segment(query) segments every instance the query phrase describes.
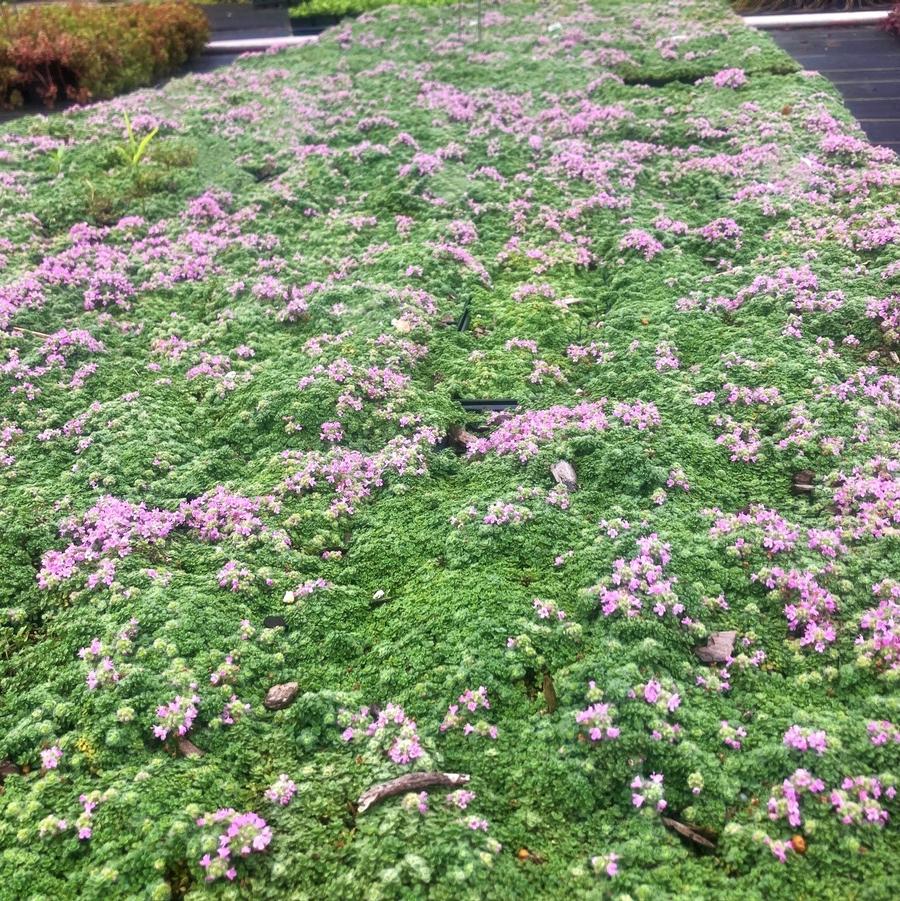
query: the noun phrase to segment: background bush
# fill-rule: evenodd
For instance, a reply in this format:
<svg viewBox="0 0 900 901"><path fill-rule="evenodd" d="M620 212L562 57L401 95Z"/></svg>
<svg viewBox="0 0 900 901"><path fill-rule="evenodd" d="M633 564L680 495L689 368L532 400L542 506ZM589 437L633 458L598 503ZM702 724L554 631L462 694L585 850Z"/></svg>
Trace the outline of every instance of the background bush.
<svg viewBox="0 0 900 901"><path fill-rule="evenodd" d="M28 8L8 8L0 12L0 105L16 107L28 100L39 99L50 107L61 97L82 103L95 98L106 98L152 81L174 71L202 50L208 35L207 21L201 10L191 3L168 2L107 6L89 5L76 3Z"/></svg>
<svg viewBox="0 0 900 901"><path fill-rule="evenodd" d="M884 28L891 33L900 39L900 2L898 2L892 10L884 23Z"/></svg>
<svg viewBox="0 0 900 901"><path fill-rule="evenodd" d="M305 1L290 7L290 16L297 18L317 16L340 16L352 14L358 14L389 5L412 6L441 6L450 5L455 0L303 0Z"/></svg>

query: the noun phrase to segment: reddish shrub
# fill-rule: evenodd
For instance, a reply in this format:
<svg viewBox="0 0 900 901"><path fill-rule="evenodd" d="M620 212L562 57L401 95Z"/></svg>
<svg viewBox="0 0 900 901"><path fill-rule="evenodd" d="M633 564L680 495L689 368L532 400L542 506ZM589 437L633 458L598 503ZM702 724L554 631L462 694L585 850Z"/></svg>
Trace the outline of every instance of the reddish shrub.
<svg viewBox="0 0 900 901"><path fill-rule="evenodd" d="M898 2L889 14L883 24L883 28L891 33L896 37L900 38L900 2Z"/></svg>
<svg viewBox="0 0 900 901"><path fill-rule="evenodd" d="M108 6L80 4L4 8L0 13L0 106L18 106L26 99L39 99L51 107L59 96L80 102L107 97L146 84L175 70L201 51L207 39L208 27L205 15L197 6L180 0Z"/></svg>

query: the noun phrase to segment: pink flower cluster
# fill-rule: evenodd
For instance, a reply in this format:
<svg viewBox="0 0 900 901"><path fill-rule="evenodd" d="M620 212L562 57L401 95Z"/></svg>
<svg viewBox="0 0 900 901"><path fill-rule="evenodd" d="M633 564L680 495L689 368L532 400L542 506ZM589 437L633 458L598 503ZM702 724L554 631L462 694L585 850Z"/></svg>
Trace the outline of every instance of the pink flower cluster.
<svg viewBox="0 0 900 901"><path fill-rule="evenodd" d="M290 778L287 774L282 773L272 785L264 792L265 799L283 806L289 805L297 790L297 786Z"/></svg>
<svg viewBox="0 0 900 901"><path fill-rule="evenodd" d="M884 826L890 818L881 801L882 796L889 801L896 797L896 788L891 783L885 787L878 778L860 775L855 777L848 777L843 780L840 788L831 791L830 800L835 812L843 824L860 826L865 825Z"/></svg>
<svg viewBox="0 0 900 901"><path fill-rule="evenodd" d="M662 341L656 347L655 352L656 356L655 369L660 372L668 370L678 370L680 366L680 362L677 355L677 349L673 343L666 341Z"/></svg>
<svg viewBox="0 0 900 901"><path fill-rule="evenodd" d="M556 619L561 622L566 619L566 613L553 601L546 601L538 598L533 598L533 606L539 619Z"/></svg>
<svg viewBox="0 0 900 901"><path fill-rule="evenodd" d="M264 819L254 812L239 813L230 807L199 817L196 822L199 827L204 828L212 827L217 843L215 854L205 853L199 861L207 882L213 882L223 877L230 881L234 880L238 874L235 866L236 858L245 858L254 853L263 852L272 841L272 831Z"/></svg>
<svg viewBox="0 0 900 901"><path fill-rule="evenodd" d="M59 818L51 814L41 820L38 826L38 834L40 838L45 838L58 835L68 830L69 824L65 818Z"/></svg>
<svg viewBox="0 0 900 901"><path fill-rule="evenodd" d="M628 694L632 697L640 696L648 704L659 707L669 712L677 710L681 703L681 698L678 693L663 686L661 682L656 679L650 679L644 685L639 685Z"/></svg>
<svg viewBox="0 0 900 901"><path fill-rule="evenodd" d="M89 690L114 685L120 681L122 674L117 668L116 658L127 657L133 650L133 645L138 629L138 619L132 618L129 624L120 631L113 642L108 644L95 637L88 646L80 648L77 655L89 666L86 676L86 683Z"/></svg>
<svg viewBox="0 0 900 901"><path fill-rule="evenodd" d="M856 639L856 644L861 656L873 662L879 671L892 671L900 669L900 581L886 580L873 586L873 591L880 600L878 606L865 611L860 620L860 633Z"/></svg>
<svg viewBox="0 0 900 901"><path fill-rule="evenodd" d="M429 812L429 796L427 792L423 791L418 793L407 793L402 800L402 807L409 812L417 812L423 816Z"/></svg>
<svg viewBox="0 0 900 901"><path fill-rule="evenodd" d="M93 833L91 823L94 811L98 805L100 796L95 792L90 795L86 794L80 794L79 801L82 806L82 812L76 820L75 825L78 831L77 838L81 841L87 840L91 838Z"/></svg>
<svg viewBox="0 0 900 901"><path fill-rule="evenodd" d="M591 867L595 873L602 873L611 879L618 875L619 869L618 864L619 858L618 854L614 852L609 852L603 855L599 855L592 857L590 861Z"/></svg>
<svg viewBox="0 0 900 901"><path fill-rule="evenodd" d="M870 721L867 725L867 730L872 745L879 746L884 745L889 743L900 744L900 727L886 720L880 721Z"/></svg>
<svg viewBox="0 0 900 901"><path fill-rule="evenodd" d="M748 423L743 423L726 414L715 418L714 423L721 430L716 440L716 444L721 445L730 453L729 458L730 462L753 463L758 462L762 443L761 433L755 427Z"/></svg>
<svg viewBox="0 0 900 901"><path fill-rule="evenodd" d="M621 239L618 246L620 251L631 250L635 250L642 254L645 260L649 261L664 250L663 246L660 242L647 232L641 229L630 229Z"/></svg>
<svg viewBox="0 0 900 901"><path fill-rule="evenodd" d="M664 775L656 773L652 773L649 778L645 779L640 776L636 776L630 785L632 792L632 804L637 808L641 808L646 803L650 807L654 807L657 812L662 812L668 806L664 796Z"/></svg>
<svg viewBox="0 0 900 901"><path fill-rule="evenodd" d="M622 557L614 561L612 574L608 584L602 582L590 590L599 596L602 611L605 616L610 616L618 612L630 617L638 616L646 603L651 604L655 614L661 617L668 613L678 617L684 610L684 605L680 603L674 589L677 579L673 576L666 577L665 569L671 559L671 545L660 540L656 532L648 536L637 538L638 555L627 561Z"/></svg>
<svg viewBox="0 0 900 901"><path fill-rule="evenodd" d="M235 593L246 590L252 585L254 578L254 572L236 560L230 560L219 569L216 576L219 587L228 588Z"/></svg>
<svg viewBox="0 0 900 901"><path fill-rule="evenodd" d="M709 531L709 537L715 540L725 536L736 536L731 548L743 557L749 556L750 552L755 550L763 552L769 556L793 550L799 537L799 530L793 526L776 511L761 505L752 505L745 511L741 511L735 514L727 514L715 508L703 511L706 515L714 517L714 522Z"/></svg>
<svg viewBox="0 0 900 901"><path fill-rule="evenodd" d="M240 670L239 664L235 662L234 654L227 654L222 662L212 673L209 680L212 685L219 686L229 685L234 683Z"/></svg>
<svg viewBox="0 0 900 901"><path fill-rule="evenodd" d="M232 694L229 700L225 702L220 715L221 722L226 725L233 725L251 711L251 704L240 701L236 695Z"/></svg>
<svg viewBox="0 0 900 901"><path fill-rule="evenodd" d="M482 737L488 737L495 740L498 736L497 727L481 719L471 722L472 716L480 710L490 709L486 686L480 686L476 689L467 689L460 695L456 704L449 705L447 712L439 728L442 733L462 726L464 735L475 734Z"/></svg>
<svg viewBox="0 0 900 901"><path fill-rule="evenodd" d="M743 69L737 68L730 68L719 71L712 78L712 82L715 87L736 89L748 83L748 79Z"/></svg>
<svg viewBox="0 0 900 901"><path fill-rule="evenodd" d="M449 805L454 806L461 810L465 810L471 802L475 799L476 795L474 792L464 789L459 789L449 793L446 797L445 802Z"/></svg>
<svg viewBox="0 0 900 901"><path fill-rule="evenodd" d="M48 770L55 769L58 767L63 755L61 748L56 745L40 751L41 761L43 769Z"/></svg>
<svg viewBox="0 0 900 901"><path fill-rule="evenodd" d="M213 542L228 539L242 540L258 534L273 538L284 546L290 545L286 532L267 530L257 515L264 499L249 499L220 486L190 502L183 502L176 512L147 507L144 503L136 504L107 495L101 498L81 516L65 520L59 527L60 535L70 537L70 544L62 551L51 550L44 554L38 578L39 585L45 589L72 578L84 568L88 571L87 584L91 589L102 583L108 586L114 581L118 561L138 551L142 545L161 545L178 527L185 527L195 532L201 540ZM220 585L235 582L229 569L219 574ZM274 499L265 499L271 507Z"/></svg>
<svg viewBox="0 0 900 901"><path fill-rule="evenodd" d="M353 516L359 503L371 495L373 490L382 486L387 475L392 472L398 475L424 475L427 471L425 452L427 447L435 445L439 439L437 431L426 426L409 437L400 435L394 438L383 448L370 455L339 447L334 448L324 454L317 452L285 451L281 455L283 462L294 471L284 480L283 487L288 492L302 494L320 487L335 494L328 512L332 517Z"/></svg>
<svg viewBox="0 0 900 901"><path fill-rule="evenodd" d="M846 533L856 539L868 536L878 538L893 534L900 526L900 460L876 456L861 466L855 466L849 474L842 472L838 475L833 495L833 500L838 512L838 523ZM874 388L870 386L865 389L870 396L875 394Z"/></svg>
<svg viewBox="0 0 900 901"><path fill-rule="evenodd" d="M740 725L732 725L726 719L720 722L719 736L723 743L728 747L734 750L741 750L742 744L742 739L746 738L747 734L746 730Z"/></svg>
<svg viewBox="0 0 900 901"><path fill-rule="evenodd" d="M771 851L774 857L782 863L787 863L787 854L793 852L793 847L790 841L786 841L778 839L773 839L766 834L763 838L763 842Z"/></svg>
<svg viewBox="0 0 900 901"><path fill-rule="evenodd" d="M44 554L38 578L40 587L47 588L71 578L85 565L88 571L87 585L92 588L102 582L108 586L115 579L116 561L133 553L142 544L158 544L165 540L182 520L178 513L155 509L148 509L145 504L135 504L105 495L81 517L67 520L60 525L59 533L72 539L68 547L62 551L50 550Z"/></svg>
<svg viewBox="0 0 900 901"><path fill-rule="evenodd" d="M869 300L866 307L866 316L875 321L888 344L900 343L900 293L881 298L874 298Z"/></svg>
<svg viewBox="0 0 900 901"><path fill-rule="evenodd" d="M536 455L541 445L551 442L564 432L603 432L610 428L611 423L606 414L607 401L603 399L596 402L586 402L572 407L556 406L541 410L530 411L505 418L489 437L474 440L468 447L468 456L494 454L501 456L516 454L523 463ZM637 401L632 404L620 403L614 406L613 416L641 431L657 426L660 422L659 412L654 404Z"/></svg>
<svg viewBox="0 0 900 901"><path fill-rule="evenodd" d="M719 218L710 222L697 230L697 233L708 242L713 243L725 240L735 240L741 237L742 233L742 229L733 219L727 218Z"/></svg>
<svg viewBox="0 0 900 901"><path fill-rule="evenodd" d="M655 741L665 740L672 743L677 741L682 731L681 725L676 722L670 722L668 718L670 714L674 714L681 705L682 699L676 688L675 684L670 680L661 681L656 678L652 678L645 683L637 685L628 691L628 697L633 700L640 699L654 709L654 718L650 724L650 737Z"/></svg>
<svg viewBox="0 0 900 901"><path fill-rule="evenodd" d="M186 698L178 694L172 701L157 707L156 716L160 722L153 727L153 734L163 742L172 733L183 736L191 729L198 712L197 708L200 698L196 695Z"/></svg>
<svg viewBox="0 0 900 901"><path fill-rule="evenodd" d="M822 756L827 749L827 736L825 730L816 730L804 728L794 724L786 732L783 737L783 744L789 748L801 751L814 751L818 756Z"/></svg>
<svg viewBox="0 0 900 901"><path fill-rule="evenodd" d="M532 511L524 506L502 501L494 501L488 507L482 521L483 525L494 526L502 526L507 525L518 526L532 519L534 515Z"/></svg>
<svg viewBox="0 0 900 901"><path fill-rule="evenodd" d="M385 754L396 764L406 766L424 755L424 750L421 745L415 721L411 720L400 705L388 703L383 710L375 711L367 707L361 707L357 713L342 708L338 713L338 724L344 728L340 738L347 743L361 741L378 755Z"/></svg>
<svg viewBox="0 0 900 901"><path fill-rule="evenodd" d="M781 566L762 571L752 578L761 578L768 589L775 590L789 600L784 609L789 629L794 632L804 630L800 640L800 646L813 646L817 652L822 653L836 640L837 635L835 625L825 617L837 612L837 598L817 582L816 572L793 569L785 570Z"/></svg>
<svg viewBox="0 0 900 901"><path fill-rule="evenodd" d="M228 538L246 539L265 530L263 524L257 515L262 505L262 500L248 498L232 492L223 486L219 485L214 489L191 501L182 503L178 511L185 525L197 532L201 540L215 542ZM286 535L283 540L287 542Z"/></svg>
<svg viewBox="0 0 900 901"><path fill-rule="evenodd" d="M582 727L590 741L595 742L606 740L616 740L620 734L620 729L613 724L616 710L612 704L598 702L590 705L586 709L575 712L575 719L577 724Z"/></svg>
<svg viewBox="0 0 900 901"><path fill-rule="evenodd" d="M342 424L338 421L330 421L322 424L320 435L321 440L333 443L338 443L343 439L344 435Z"/></svg>
<svg viewBox="0 0 900 901"><path fill-rule="evenodd" d="M825 792L825 784L822 780L814 778L806 769L797 769L790 777L784 780L781 785L774 788L767 804L768 815L771 820L776 821L782 818L786 818L790 826L797 828L802 824L800 802L804 793L815 795Z"/></svg>

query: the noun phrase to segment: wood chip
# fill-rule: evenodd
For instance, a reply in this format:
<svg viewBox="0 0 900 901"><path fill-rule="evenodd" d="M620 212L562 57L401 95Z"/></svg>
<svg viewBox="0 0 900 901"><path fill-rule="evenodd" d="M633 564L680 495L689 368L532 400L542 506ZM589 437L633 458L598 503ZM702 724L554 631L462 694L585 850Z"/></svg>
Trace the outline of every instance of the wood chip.
<svg viewBox="0 0 900 901"><path fill-rule="evenodd" d="M2 782L5 777L12 775L19 775L21 772L21 768L10 760L2 760L0 763L0 782Z"/></svg>
<svg viewBox="0 0 900 901"><path fill-rule="evenodd" d="M801 495L810 495L815 489L814 482L816 474L809 470L802 470L793 474L791 489L794 494Z"/></svg>
<svg viewBox="0 0 900 901"><path fill-rule="evenodd" d="M299 685L296 681L273 686L268 691L264 701L264 706L270 710L279 710L285 708L290 705L296 696L299 690Z"/></svg>
<svg viewBox="0 0 900 901"><path fill-rule="evenodd" d="M564 460L559 460L551 466L551 472L556 482L565 486L568 490L573 491L577 489L577 477L574 469L571 464Z"/></svg>
<svg viewBox="0 0 900 901"><path fill-rule="evenodd" d="M664 825L674 830L691 841L703 847L711 849L715 849L715 844L694 829L687 825L670 818L664 816L660 818Z"/></svg>
<svg viewBox="0 0 900 901"><path fill-rule="evenodd" d="M470 776L466 774L435 772L413 772L401 776L387 782L378 784L367 789L359 798L357 802L357 812L361 814L372 806L389 797L410 792L422 791L427 788L442 787L456 788L469 782Z"/></svg>
<svg viewBox="0 0 900 901"><path fill-rule="evenodd" d="M543 684L542 689L548 713L554 713L558 705L554 684L552 678L549 673L545 673L543 677Z"/></svg>
<svg viewBox="0 0 900 901"><path fill-rule="evenodd" d="M460 453L464 453L468 452L469 446L474 443L477 439L462 426L456 425L451 425L448 430L447 436L447 440L450 446Z"/></svg>
<svg viewBox="0 0 900 901"><path fill-rule="evenodd" d="M737 634L735 631L713 632L708 636L707 645L694 648L695 653L704 663L725 663L731 658Z"/></svg>
<svg viewBox="0 0 900 901"><path fill-rule="evenodd" d="M180 753L186 757L198 757L203 756L203 751L184 736L177 736L177 746Z"/></svg>

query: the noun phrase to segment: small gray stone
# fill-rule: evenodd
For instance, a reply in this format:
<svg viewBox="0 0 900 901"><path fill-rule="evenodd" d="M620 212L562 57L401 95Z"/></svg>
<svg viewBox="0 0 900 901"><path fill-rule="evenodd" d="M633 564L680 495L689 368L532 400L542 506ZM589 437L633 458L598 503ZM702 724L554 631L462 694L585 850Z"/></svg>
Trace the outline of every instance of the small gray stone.
<svg viewBox="0 0 900 901"><path fill-rule="evenodd" d="M264 706L270 710L279 710L285 708L290 705L296 696L299 690L299 685L296 681L273 686L268 691L264 701Z"/></svg>

